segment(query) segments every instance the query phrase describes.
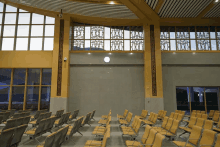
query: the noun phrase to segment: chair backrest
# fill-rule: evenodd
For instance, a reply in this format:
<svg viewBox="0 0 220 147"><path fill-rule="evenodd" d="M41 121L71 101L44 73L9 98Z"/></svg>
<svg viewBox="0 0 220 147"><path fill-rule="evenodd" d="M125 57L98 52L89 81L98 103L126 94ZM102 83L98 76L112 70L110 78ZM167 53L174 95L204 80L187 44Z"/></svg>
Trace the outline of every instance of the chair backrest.
<svg viewBox="0 0 220 147"><path fill-rule="evenodd" d="M184 116L183 114L179 114L177 118L177 120L182 121L182 120Z"/></svg>
<svg viewBox="0 0 220 147"><path fill-rule="evenodd" d="M41 111L37 111L35 115L34 114L34 119L37 119L40 115Z"/></svg>
<svg viewBox="0 0 220 147"><path fill-rule="evenodd" d="M141 125L141 121L142 120L138 119L138 122L134 129L134 130L136 133L136 135L139 131Z"/></svg>
<svg viewBox="0 0 220 147"><path fill-rule="evenodd" d="M11 129L7 129L1 132L0 139L1 147L8 147L10 144L11 139L13 135L15 128L9 128Z"/></svg>
<svg viewBox="0 0 220 147"><path fill-rule="evenodd" d="M23 120L23 124L28 124L30 121L30 116L26 116Z"/></svg>
<svg viewBox="0 0 220 147"><path fill-rule="evenodd" d="M220 134L217 134L217 138L215 144L215 146L213 147L219 147L220 145Z"/></svg>
<svg viewBox="0 0 220 147"><path fill-rule="evenodd" d="M148 137L145 143L146 144L153 144L154 138L155 140L155 134L156 136L157 132L155 129L151 129Z"/></svg>
<svg viewBox="0 0 220 147"><path fill-rule="evenodd" d="M173 118L174 116L174 112L171 112L170 116L169 117L169 118Z"/></svg>
<svg viewBox="0 0 220 147"><path fill-rule="evenodd" d="M173 120L173 123L171 129L169 131L174 134L176 135L177 130L179 127L179 125L180 121L178 120Z"/></svg>
<svg viewBox="0 0 220 147"><path fill-rule="evenodd" d="M168 117L164 117L161 127L164 128L165 128L165 127L167 123L169 118Z"/></svg>
<svg viewBox="0 0 220 147"><path fill-rule="evenodd" d="M165 136L159 133L157 133L152 147L162 147L163 142L165 138Z"/></svg>
<svg viewBox="0 0 220 147"><path fill-rule="evenodd" d="M219 113L217 112L215 112L213 117L213 121L217 121L216 122L219 120Z"/></svg>
<svg viewBox="0 0 220 147"><path fill-rule="evenodd" d="M11 146L19 143L20 141L21 143L21 139L25 131L28 126L27 124L23 124L25 125L21 125L17 127L16 128L14 132L13 138L12 138L11 142Z"/></svg>
<svg viewBox="0 0 220 147"><path fill-rule="evenodd" d="M215 123L211 120L205 120L204 126L203 127L204 129L208 129L212 130L213 126L213 123Z"/></svg>
<svg viewBox="0 0 220 147"><path fill-rule="evenodd" d="M191 111L196 113L196 110L193 110Z"/></svg>
<svg viewBox="0 0 220 147"><path fill-rule="evenodd" d="M53 133L47 136L45 142L44 147L51 147L53 144L55 137L56 132Z"/></svg>
<svg viewBox="0 0 220 147"><path fill-rule="evenodd" d="M46 120L45 123L43 130L45 131L48 130L51 122L51 119L49 118L44 119Z"/></svg>
<svg viewBox="0 0 220 147"><path fill-rule="evenodd" d="M218 134L216 132L208 129L204 129L202 135L202 136L198 145L202 147L204 146L202 145L208 146L208 145L212 146L214 143L216 134Z"/></svg>
<svg viewBox="0 0 220 147"><path fill-rule="evenodd" d="M123 117L126 117L128 113L128 110L126 108L123 115Z"/></svg>
<svg viewBox="0 0 220 147"><path fill-rule="evenodd" d="M202 117L200 117L206 120L207 118L207 114L202 114Z"/></svg>
<svg viewBox="0 0 220 147"><path fill-rule="evenodd" d="M181 113L184 117L185 116L185 112L187 111L181 111L180 115Z"/></svg>
<svg viewBox="0 0 220 147"><path fill-rule="evenodd" d="M189 138L189 142L196 146L197 146L198 142L198 141L200 138L202 131L202 127L199 127L194 125L192 128L191 134L190 134Z"/></svg>
<svg viewBox="0 0 220 147"><path fill-rule="evenodd" d="M200 110L196 110L196 113L200 113L202 111Z"/></svg>
<svg viewBox="0 0 220 147"><path fill-rule="evenodd" d="M206 114L206 112L204 111L199 112L202 114Z"/></svg>
<svg viewBox="0 0 220 147"><path fill-rule="evenodd" d="M175 110L175 113L179 113L179 110Z"/></svg>
<svg viewBox="0 0 220 147"><path fill-rule="evenodd" d="M177 113L175 113L173 119L177 119L177 118L179 114Z"/></svg>
<svg viewBox="0 0 220 147"><path fill-rule="evenodd" d="M158 116L158 114L155 114L154 118L152 122L155 123L156 123Z"/></svg>
<svg viewBox="0 0 220 147"><path fill-rule="evenodd" d="M159 110L158 115L160 117L162 117L163 111L161 110Z"/></svg>
<svg viewBox="0 0 220 147"><path fill-rule="evenodd" d="M60 143L59 145L61 139L62 133L60 130L58 130L55 135L55 136L52 147L60 147Z"/></svg>
<svg viewBox="0 0 220 147"><path fill-rule="evenodd" d="M209 117L213 117L214 113L215 110L210 110L209 115Z"/></svg>
<svg viewBox="0 0 220 147"><path fill-rule="evenodd" d="M47 119L44 119L40 121L38 126L35 132L35 134L37 134L43 131L46 120Z"/></svg>
<svg viewBox="0 0 220 147"><path fill-rule="evenodd" d="M126 120L129 124L131 120L132 119L132 115L134 115L130 112L129 112L126 118Z"/></svg>
<svg viewBox="0 0 220 147"><path fill-rule="evenodd" d="M39 117L38 117L36 122L37 124L43 119L44 119L45 114L43 113L41 113Z"/></svg>
<svg viewBox="0 0 220 147"><path fill-rule="evenodd" d="M174 119L170 118L169 118L167 123L165 127L165 128L167 131L170 130L171 127Z"/></svg>
<svg viewBox="0 0 220 147"><path fill-rule="evenodd" d="M201 118L202 117L202 113L197 113L196 116L197 118Z"/></svg>
<svg viewBox="0 0 220 147"><path fill-rule="evenodd" d="M156 114L154 113L153 113L151 118L150 121L152 122L154 119Z"/></svg>
<svg viewBox="0 0 220 147"><path fill-rule="evenodd" d="M150 112L150 116L148 117L148 121L150 121L153 116L153 112Z"/></svg>
<svg viewBox="0 0 220 147"><path fill-rule="evenodd" d="M152 127L148 125L146 125L144 134L143 135L141 140L143 144L145 143L149 135L150 131L151 128L152 130Z"/></svg>
<svg viewBox="0 0 220 147"><path fill-rule="evenodd" d="M61 134L62 132L60 143L59 142L60 146L65 140L68 129L70 125L68 125L63 128L62 129Z"/></svg>
<svg viewBox="0 0 220 147"><path fill-rule="evenodd" d="M90 119L93 119L94 115L96 111L97 110L93 110L92 114L91 115Z"/></svg>
<svg viewBox="0 0 220 147"><path fill-rule="evenodd" d="M167 111L163 111L163 113L162 117L165 117L167 113Z"/></svg>
<svg viewBox="0 0 220 147"><path fill-rule="evenodd" d="M10 119L12 120L7 120L6 124L4 128L1 130L6 130L12 128L14 128L16 124L16 119Z"/></svg>
<svg viewBox="0 0 220 147"><path fill-rule="evenodd" d="M148 113L148 111L146 110L142 110L141 116L144 118L146 118Z"/></svg>
<svg viewBox="0 0 220 147"><path fill-rule="evenodd" d="M195 125L201 127L203 127L205 119L199 118L198 117Z"/></svg>
<svg viewBox="0 0 220 147"><path fill-rule="evenodd" d="M52 117L54 118L50 118L50 123L48 127L50 128L48 129L52 129L54 124L56 120L56 117Z"/></svg>
<svg viewBox="0 0 220 147"><path fill-rule="evenodd" d="M23 123L24 117L21 117L16 119L16 124L15 122L16 126L15 124L16 127L22 125Z"/></svg>
<svg viewBox="0 0 220 147"><path fill-rule="evenodd" d="M193 127L193 124L194 126L197 120L197 118L195 117L191 117L189 122L188 127L191 128Z"/></svg>
<svg viewBox="0 0 220 147"><path fill-rule="evenodd" d="M107 140L110 136L110 129L109 127L105 134L103 138L102 144L101 147L106 147Z"/></svg>

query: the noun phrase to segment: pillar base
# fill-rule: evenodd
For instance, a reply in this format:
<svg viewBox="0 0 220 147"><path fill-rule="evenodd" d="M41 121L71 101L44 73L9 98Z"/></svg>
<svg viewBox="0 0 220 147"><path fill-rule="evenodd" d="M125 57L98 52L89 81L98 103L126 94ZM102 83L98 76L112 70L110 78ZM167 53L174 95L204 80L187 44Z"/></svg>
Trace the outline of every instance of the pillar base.
<svg viewBox="0 0 220 147"><path fill-rule="evenodd" d="M148 110L148 112L152 112L157 113L160 111L158 110L164 110L164 105L163 98L145 98L145 110Z"/></svg>
<svg viewBox="0 0 220 147"><path fill-rule="evenodd" d="M68 108L67 105L67 98L59 97L54 97L56 98L51 98L50 101L50 112L52 112L52 114L56 114L57 111L63 109L64 109L64 113L65 112L69 111L66 109Z"/></svg>

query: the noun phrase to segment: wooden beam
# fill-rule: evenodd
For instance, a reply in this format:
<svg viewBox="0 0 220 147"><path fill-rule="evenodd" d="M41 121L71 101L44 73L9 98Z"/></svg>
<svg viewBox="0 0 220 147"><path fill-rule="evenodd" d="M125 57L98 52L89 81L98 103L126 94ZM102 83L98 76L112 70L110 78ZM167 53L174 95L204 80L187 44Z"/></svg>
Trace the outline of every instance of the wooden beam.
<svg viewBox="0 0 220 147"><path fill-rule="evenodd" d="M143 21L143 23L148 24L150 22L152 22L152 19L151 19L147 16L136 6L135 5L134 3L133 5L133 0L120 0L121 2L122 3L128 7L137 17Z"/></svg>
<svg viewBox="0 0 220 147"><path fill-rule="evenodd" d="M210 10L217 4L213 1L214 2L212 2L200 13L197 17L197 18L201 18Z"/></svg>
<svg viewBox="0 0 220 147"><path fill-rule="evenodd" d="M201 18L161 18L160 21L160 25L163 26L219 26L220 24L220 19L218 18L207 19L205 18L199 19Z"/></svg>
<svg viewBox="0 0 220 147"><path fill-rule="evenodd" d="M156 6L154 11L158 14L160 9L161 9L162 6L165 1L166 0L158 0L158 2Z"/></svg>
<svg viewBox="0 0 220 147"><path fill-rule="evenodd" d="M152 20L154 22L158 23L158 22L160 18L156 12L143 0L130 0L131 3L133 3L133 5L135 5L139 10L140 11L143 13L148 20ZM129 0L125 0L128 1L129 1Z"/></svg>

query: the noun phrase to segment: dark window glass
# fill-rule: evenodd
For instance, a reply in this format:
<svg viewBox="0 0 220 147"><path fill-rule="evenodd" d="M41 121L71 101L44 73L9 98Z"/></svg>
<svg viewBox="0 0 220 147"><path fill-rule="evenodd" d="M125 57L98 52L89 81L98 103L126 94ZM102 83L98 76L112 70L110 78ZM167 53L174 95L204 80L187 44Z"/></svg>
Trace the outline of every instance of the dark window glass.
<svg viewBox="0 0 220 147"><path fill-rule="evenodd" d="M200 110L205 111L205 107L204 96L204 88L202 87L191 87L190 93L191 91L191 107L192 109L190 110Z"/></svg>
<svg viewBox="0 0 220 147"><path fill-rule="evenodd" d="M189 88L187 87L176 87L176 92L177 106L177 110L187 111L186 112L186 114L189 114L190 113L190 109L189 96Z"/></svg>
<svg viewBox="0 0 220 147"><path fill-rule="evenodd" d="M28 85L39 85L40 83L40 69L28 69Z"/></svg>
<svg viewBox="0 0 220 147"><path fill-rule="evenodd" d="M11 69L0 69L0 85L10 85L11 79Z"/></svg>
<svg viewBox="0 0 220 147"><path fill-rule="evenodd" d="M39 87L35 87L33 86L29 87L28 85L27 90L27 94L26 98L27 100L26 105L26 109L38 110L38 106L39 92Z"/></svg>
<svg viewBox="0 0 220 147"><path fill-rule="evenodd" d="M21 110L23 109L24 92L25 87L23 86L16 86L12 88L12 109Z"/></svg>
<svg viewBox="0 0 220 147"><path fill-rule="evenodd" d="M42 72L42 85L51 85L51 75L52 69L43 69Z"/></svg>
<svg viewBox="0 0 220 147"><path fill-rule="evenodd" d="M41 92L41 109L48 109L49 111L50 101L51 87L49 86L44 86L46 87L42 87Z"/></svg>
<svg viewBox="0 0 220 147"><path fill-rule="evenodd" d="M211 110L218 110L218 88L216 87L208 87L210 88L205 88L206 98L207 112L209 112Z"/></svg>
<svg viewBox="0 0 220 147"><path fill-rule="evenodd" d="M0 86L0 109L4 110L8 110L8 104L9 100L10 88L9 86Z"/></svg>
<svg viewBox="0 0 220 147"><path fill-rule="evenodd" d="M13 86L14 85L25 85L25 79L26 73L26 69L14 69Z"/></svg>

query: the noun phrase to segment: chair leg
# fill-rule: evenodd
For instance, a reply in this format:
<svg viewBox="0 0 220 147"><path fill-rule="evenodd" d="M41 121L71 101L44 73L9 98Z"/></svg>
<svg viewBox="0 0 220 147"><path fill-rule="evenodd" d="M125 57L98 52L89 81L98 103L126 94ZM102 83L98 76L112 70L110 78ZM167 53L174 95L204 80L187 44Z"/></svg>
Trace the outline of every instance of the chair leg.
<svg viewBox="0 0 220 147"><path fill-rule="evenodd" d="M81 132L77 131L77 132L83 136L83 134Z"/></svg>
<svg viewBox="0 0 220 147"><path fill-rule="evenodd" d="M188 133L189 132L185 131L179 135L179 137L183 135L184 134Z"/></svg>

